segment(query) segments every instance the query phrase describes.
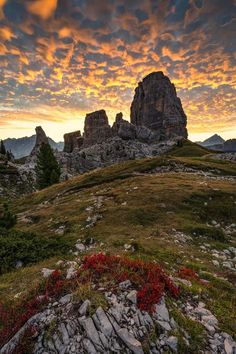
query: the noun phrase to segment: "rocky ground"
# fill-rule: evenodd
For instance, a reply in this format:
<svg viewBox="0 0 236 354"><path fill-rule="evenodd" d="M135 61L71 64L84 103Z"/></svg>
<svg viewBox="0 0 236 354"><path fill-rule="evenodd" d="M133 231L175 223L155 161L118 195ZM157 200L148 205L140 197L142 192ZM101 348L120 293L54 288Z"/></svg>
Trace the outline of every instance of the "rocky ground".
<svg viewBox="0 0 236 354"><path fill-rule="evenodd" d="M106 283L90 283L91 290L95 289L99 294L101 305L95 308L93 295L82 300L78 292L69 293L58 298L49 297L48 304L44 310L31 317L6 345L0 350L0 354L13 353L18 353L18 346L29 329L33 328L30 342L32 353L38 354L43 353L92 353L132 353L137 354L148 353L152 354L165 353L180 353L187 352L186 348L190 347L191 333L181 326L172 309L177 309L182 315L199 324L205 328L204 349L195 351L198 353L205 353L234 354L236 350L236 343L231 336L220 329L216 316L207 308L205 303L201 301L199 295L189 296L185 299L179 297L169 305L165 302L165 295L154 306L151 312L140 310L137 297L138 292L135 285L127 278L108 292ZM77 254L96 250L96 244L86 245L79 241L75 245L77 258L72 261L65 261L59 260L55 265L54 269L43 268L42 272L44 279L49 279L56 271L64 269L65 279L76 281L78 272L81 267L81 257L78 258ZM220 254L215 250L211 250L212 254L225 261L229 258L236 267L236 248L231 247ZM171 277L175 284L184 284L188 287L192 288L192 282L186 279L186 269L176 277ZM176 237L184 242L189 238L177 233ZM204 244L201 248L202 252L209 250L210 245ZM124 245L126 251L133 251L128 245ZM193 281L197 274L192 273ZM44 296L39 296L42 302Z"/></svg>

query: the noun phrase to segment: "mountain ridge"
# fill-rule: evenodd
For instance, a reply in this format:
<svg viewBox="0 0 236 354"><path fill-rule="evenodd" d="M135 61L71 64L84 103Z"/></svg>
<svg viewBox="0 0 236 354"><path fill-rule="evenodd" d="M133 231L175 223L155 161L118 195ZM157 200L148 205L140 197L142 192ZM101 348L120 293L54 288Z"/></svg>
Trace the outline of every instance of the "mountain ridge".
<svg viewBox="0 0 236 354"><path fill-rule="evenodd" d="M17 159L28 156L31 152L35 145L36 141L36 134L33 135L28 137L28 136L23 137L19 138L8 138L3 140L5 146L7 150L12 152L15 158ZM64 142L56 142L48 136L49 142L50 144L53 149L57 149L58 151L62 151L64 146Z"/></svg>

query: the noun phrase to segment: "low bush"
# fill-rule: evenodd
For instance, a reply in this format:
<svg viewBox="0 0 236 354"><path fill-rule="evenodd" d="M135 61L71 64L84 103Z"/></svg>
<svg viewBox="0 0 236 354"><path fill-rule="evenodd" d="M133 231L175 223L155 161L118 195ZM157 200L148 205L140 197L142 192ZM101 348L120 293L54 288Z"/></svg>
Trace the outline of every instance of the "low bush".
<svg viewBox="0 0 236 354"><path fill-rule="evenodd" d="M226 238L224 233L221 229L213 227L203 226L196 226L191 229L191 232L193 236L201 236L206 237L213 240L223 242L227 239Z"/></svg>
<svg viewBox="0 0 236 354"><path fill-rule="evenodd" d="M0 229L0 274L4 273L11 270L15 268L18 261L20 261L24 265L35 263L44 259L46 259L56 255L65 254L69 249L70 245L66 240L59 236L55 236L50 238L46 238L36 234L25 232L13 230Z"/></svg>
<svg viewBox="0 0 236 354"><path fill-rule="evenodd" d="M17 216L13 214L9 208L9 205L6 203L4 203L2 207L2 210L0 214L0 227L3 228L9 229L13 227L16 224L17 220Z"/></svg>

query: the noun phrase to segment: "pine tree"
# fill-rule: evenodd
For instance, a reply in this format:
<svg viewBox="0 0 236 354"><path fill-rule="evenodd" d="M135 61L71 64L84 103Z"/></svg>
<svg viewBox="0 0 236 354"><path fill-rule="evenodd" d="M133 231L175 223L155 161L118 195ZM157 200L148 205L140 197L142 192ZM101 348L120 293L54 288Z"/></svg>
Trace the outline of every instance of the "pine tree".
<svg viewBox="0 0 236 354"><path fill-rule="evenodd" d="M59 165L55 157L52 149L50 145L44 143L41 147L37 156L36 170L37 182L39 188L42 189L59 182L61 173Z"/></svg>
<svg viewBox="0 0 236 354"><path fill-rule="evenodd" d="M6 155L7 152L6 151L5 145L4 144L2 140L1 139L0 150L0 154L5 155Z"/></svg>

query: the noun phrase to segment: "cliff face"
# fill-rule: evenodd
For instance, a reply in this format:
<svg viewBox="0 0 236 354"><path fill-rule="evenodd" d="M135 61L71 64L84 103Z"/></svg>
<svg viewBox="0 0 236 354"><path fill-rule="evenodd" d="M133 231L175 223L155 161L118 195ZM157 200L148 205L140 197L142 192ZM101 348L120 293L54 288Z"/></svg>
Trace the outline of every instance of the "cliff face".
<svg viewBox="0 0 236 354"><path fill-rule="evenodd" d="M79 148L81 147L83 143L83 139L80 131L74 131L76 132L69 133L64 135L64 152L66 152L71 153L75 148Z"/></svg>
<svg viewBox="0 0 236 354"><path fill-rule="evenodd" d="M112 133L105 110L100 110L88 114L86 115L84 127L84 134L83 139L84 137L83 147L86 147L91 146L95 144L100 143L111 137L112 137Z"/></svg>
<svg viewBox="0 0 236 354"><path fill-rule="evenodd" d="M182 107L181 101L177 96L175 87L171 82L168 77L161 72L153 72L144 78L142 82L139 83L135 91L135 95L131 107L131 123L137 126L144 126L155 132L157 139L164 140L179 136L187 138L187 128L186 130L187 118Z"/></svg>

